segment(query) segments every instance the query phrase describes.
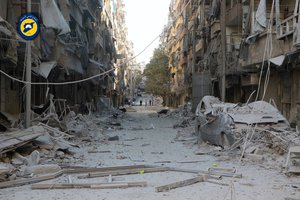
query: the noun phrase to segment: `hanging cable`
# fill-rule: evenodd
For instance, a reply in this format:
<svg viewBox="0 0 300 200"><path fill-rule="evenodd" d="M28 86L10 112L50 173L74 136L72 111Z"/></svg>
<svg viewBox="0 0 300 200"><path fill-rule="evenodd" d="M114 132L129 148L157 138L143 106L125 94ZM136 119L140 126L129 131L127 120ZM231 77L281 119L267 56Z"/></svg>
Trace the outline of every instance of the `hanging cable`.
<svg viewBox="0 0 300 200"><path fill-rule="evenodd" d="M96 75L83 79L75 81L66 82L62 82L58 83L59 82L29 82L18 79L12 76L1 70L0 69L0 74L2 74L7 77L11 79L20 83L26 84L37 85L66 85L79 83L83 82L99 77L107 74L111 72L120 67L121 66L118 66L102 73ZM162 33L161 33L153 39L143 50L136 55L127 60L126 64L127 63L133 60L137 57L141 55L143 53L160 37ZM0 39L1 41L1 37Z"/></svg>
<svg viewBox="0 0 300 200"><path fill-rule="evenodd" d="M273 47L272 40L272 31L273 21L273 17L274 11L273 13L275 1L273 0L270 16L270 19L269 24L270 22L269 28L270 26L269 31L270 31L268 35L269 35L269 49L268 54L269 52L268 57L268 66L265 79L264 88L262 99L263 100L265 96L268 86L270 77L270 66L271 64L270 59L272 56Z"/></svg>
<svg viewBox="0 0 300 200"><path fill-rule="evenodd" d="M268 62L268 67L267 69L265 82L264 84L262 100L264 99L269 80L270 72L270 63L269 59L271 58L272 54L272 34L273 18L274 2L275 4L274 0L273 1L270 16L269 22L267 28L267 35L264 52L262 63L261 67L259 80L257 92L255 100L256 101L258 100L261 88L263 72L264 67L266 58L267 56Z"/></svg>

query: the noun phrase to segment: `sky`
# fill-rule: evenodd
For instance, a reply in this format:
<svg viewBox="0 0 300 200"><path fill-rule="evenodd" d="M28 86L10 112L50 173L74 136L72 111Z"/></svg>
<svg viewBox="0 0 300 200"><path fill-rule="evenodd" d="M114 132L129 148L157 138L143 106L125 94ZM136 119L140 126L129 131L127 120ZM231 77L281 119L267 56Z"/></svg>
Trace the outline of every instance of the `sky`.
<svg viewBox="0 0 300 200"><path fill-rule="evenodd" d="M134 47L134 51L135 55L139 53L154 39L162 32L164 27L167 23L170 0L123 0L125 5L126 17L126 23L128 28L129 40L133 41ZM136 58L137 63L144 62L147 64L152 56L153 50L158 46L159 42L159 38L142 54Z"/></svg>

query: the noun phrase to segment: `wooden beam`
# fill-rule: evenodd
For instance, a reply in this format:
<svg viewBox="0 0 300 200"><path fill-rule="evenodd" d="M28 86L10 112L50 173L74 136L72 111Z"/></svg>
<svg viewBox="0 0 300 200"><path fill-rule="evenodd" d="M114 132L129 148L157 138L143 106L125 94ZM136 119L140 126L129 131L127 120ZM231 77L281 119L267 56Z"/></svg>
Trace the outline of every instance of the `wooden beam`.
<svg viewBox="0 0 300 200"><path fill-rule="evenodd" d="M97 168L81 167L64 167L64 173L68 174L75 173L83 173L100 172L115 171L120 170L135 169L146 168L146 166L144 165L128 165L130 166L125 166L107 167Z"/></svg>
<svg viewBox="0 0 300 200"><path fill-rule="evenodd" d="M32 178L22 179L10 181L2 182L0 184L0 188L14 187L29 184L40 182L47 180L53 179L58 177L62 175L64 173L62 169L61 171L51 174L43 176Z"/></svg>
<svg viewBox="0 0 300 200"><path fill-rule="evenodd" d="M89 173L88 175L82 176L78 176L79 180L81 178L87 178L104 177L110 175L116 176L119 175L137 174L140 173L146 173L161 172L168 171L168 168L166 167L159 167L155 168L141 168L125 170L119 170L109 171L101 172Z"/></svg>
<svg viewBox="0 0 300 200"><path fill-rule="evenodd" d="M49 183L45 184L34 184L30 187L33 189L64 189L83 188L102 189L112 189L119 188L138 187L145 187L147 184L147 182L120 182L118 183L75 183L53 184Z"/></svg>
<svg viewBox="0 0 300 200"><path fill-rule="evenodd" d="M203 182L204 181L204 177L203 176L200 176L193 178L177 182L162 186L157 187L155 188L156 192L160 192L169 191L169 190L181 187L183 187L194 184L199 182Z"/></svg>
<svg viewBox="0 0 300 200"><path fill-rule="evenodd" d="M242 174L240 174L228 172L212 171L198 170L184 169L172 167L169 167L169 170L172 171L181 172L190 173L203 174L215 176L231 177L238 178L242 178Z"/></svg>
<svg viewBox="0 0 300 200"><path fill-rule="evenodd" d="M132 169L139 168L137 169L143 168L147 169L147 167L143 165L129 165L131 166L126 166L108 167L98 168L78 167L64 169L58 172L51 174L50 174L43 176L31 178L21 179L11 181L1 182L0 185L0 189L3 188L13 187L25 185L40 182L56 178L64 174L84 173L95 172L102 172L118 170Z"/></svg>

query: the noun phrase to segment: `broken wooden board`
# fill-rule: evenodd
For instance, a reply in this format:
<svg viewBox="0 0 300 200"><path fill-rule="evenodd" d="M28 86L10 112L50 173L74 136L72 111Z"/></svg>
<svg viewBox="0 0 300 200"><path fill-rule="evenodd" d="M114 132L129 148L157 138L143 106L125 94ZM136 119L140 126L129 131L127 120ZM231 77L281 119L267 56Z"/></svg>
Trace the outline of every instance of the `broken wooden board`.
<svg viewBox="0 0 300 200"><path fill-rule="evenodd" d="M70 174L75 173L84 173L101 172L114 171L123 170L136 169L145 168L149 168L144 165L131 165L127 166L121 166L109 167L93 168L81 166L75 167L77 166L70 167L72 166L66 166L64 167L60 166L64 169L64 173Z"/></svg>
<svg viewBox="0 0 300 200"><path fill-rule="evenodd" d="M11 181L1 182L0 185L0 189L3 188L13 187L25 185L40 182L56 178L62 175L63 175L63 170L60 171L56 173L50 174L43 176L31 178L24 179L20 179Z"/></svg>
<svg viewBox="0 0 300 200"><path fill-rule="evenodd" d="M168 171L168 168L166 167L157 167L155 168L141 168L125 170L121 170L109 171L101 172L89 173L88 175L82 176L78 176L78 178L89 178L102 177L111 175L115 176L120 175L126 175L133 174L146 173L161 172Z"/></svg>
<svg viewBox="0 0 300 200"><path fill-rule="evenodd" d="M177 168L173 167L169 167L169 171L182 172L187 173L204 174L213 176L230 177L238 178L242 178L242 174L240 174L229 172L212 171L199 170L185 169ZM152 166L153 167L155 166L149 165L148 167Z"/></svg>
<svg viewBox="0 0 300 200"><path fill-rule="evenodd" d="M29 184L36 183L52 179L56 178L64 174L84 173L95 172L102 172L116 170L134 169L137 168L146 168L145 165L132 165L130 166L121 166L111 167L95 168L81 167L77 167L66 169L64 169L56 173L50 174L44 176L34 177L35 178L20 179L11 181L1 182L0 185L0 189L2 188L15 187Z"/></svg>
<svg viewBox="0 0 300 200"><path fill-rule="evenodd" d="M24 145L28 143L42 135L46 133L46 131L43 127L39 126L34 126L24 130L17 131L5 133L4 134L0 134L0 154L2 154L8 152Z"/></svg>
<svg viewBox="0 0 300 200"><path fill-rule="evenodd" d="M65 189L82 188L101 189L114 189L119 188L138 187L143 187L147 186L147 182L119 182L117 183L69 183L59 184L53 183L55 184L48 183L38 184L34 184L30 187L33 189Z"/></svg>
<svg viewBox="0 0 300 200"><path fill-rule="evenodd" d="M162 192L169 191L169 190L181 187L183 187L194 184L200 182L202 182L206 179L202 176L198 176L198 177L193 178L177 182L162 186L157 187L155 188L156 192Z"/></svg>

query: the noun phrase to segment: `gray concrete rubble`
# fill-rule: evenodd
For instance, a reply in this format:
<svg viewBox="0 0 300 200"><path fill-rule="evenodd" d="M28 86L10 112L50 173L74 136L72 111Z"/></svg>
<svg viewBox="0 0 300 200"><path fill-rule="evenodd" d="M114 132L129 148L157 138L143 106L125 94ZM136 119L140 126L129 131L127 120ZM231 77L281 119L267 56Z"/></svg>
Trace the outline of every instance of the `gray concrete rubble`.
<svg viewBox="0 0 300 200"><path fill-rule="evenodd" d="M42 130L43 134L27 143L1 155L0 160L0 178L1 198L10 199L15 199L25 192L32 199L41 198L41 189L47 189L42 192L49 199L59 196L65 199L79 199L86 198L93 199L99 195L104 198L110 199L135 199L136 195L146 195L144 199L154 200L162 194L161 199L194 199L189 193L200 195L207 199L222 199L225 193L229 191L230 183L235 183L236 196L241 196L245 199L256 198L251 190L256 189L266 199L279 199L297 190L289 187L284 187L280 190L273 189L277 185L281 186L290 183L294 183L296 179L292 176L282 176L288 148L299 137L299 133L269 125L259 124L255 127L244 124L234 123L233 119L228 113L217 111L214 116L212 112L196 116L191 110L191 103L176 109L170 109L169 113L157 118L157 112L163 107L127 107L128 112L124 113L118 110L112 109L110 113L85 115L69 112L54 127L38 122L36 130ZM198 136L194 128L197 123L201 124ZM65 124L66 129L62 129L59 124ZM287 165L291 169L293 161ZM197 143L198 138L202 140L201 144ZM270 178L265 179L261 174ZM68 190L73 188L77 190Z"/></svg>
<svg viewBox="0 0 300 200"><path fill-rule="evenodd" d="M43 174L58 173L61 169L58 164L63 165L71 165L76 162L81 161L85 156L81 149L82 147L90 145L96 142L109 142L118 141L120 137L118 135L112 136L108 136L104 134L104 130L111 131L122 129L122 125L124 121L128 120L127 114L120 110L112 107L108 109L106 113L101 114L94 114L84 115L70 111L62 115L57 114L57 110L50 102L50 106L40 114L32 113L35 116L31 123L36 125L24 130L16 128L10 128L0 136L0 161L7 164L11 164L8 168L4 168L1 172L2 181L18 180L20 178L34 178ZM154 129L153 123L150 127L145 127L145 129Z"/></svg>
<svg viewBox="0 0 300 200"><path fill-rule="evenodd" d="M229 142L232 148L236 148L240 147L246 149L250 146L260 143L265 142L266 146L281 153L288 151L289 146L299 144L299 138L295 137L299 134L295 129L291 128L286 118L271 104L263 101L258 101L243 105L221 102L218 98L210 96L205 96L198 105L195 113L197 117L196 129L196 133L198 136L198 140L208 142L215 145L224 146L220 141L224 141L221 136L222 134L226 135ZM218 137L214 137L217 133Z"/></svg>

